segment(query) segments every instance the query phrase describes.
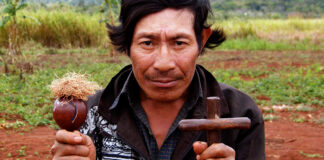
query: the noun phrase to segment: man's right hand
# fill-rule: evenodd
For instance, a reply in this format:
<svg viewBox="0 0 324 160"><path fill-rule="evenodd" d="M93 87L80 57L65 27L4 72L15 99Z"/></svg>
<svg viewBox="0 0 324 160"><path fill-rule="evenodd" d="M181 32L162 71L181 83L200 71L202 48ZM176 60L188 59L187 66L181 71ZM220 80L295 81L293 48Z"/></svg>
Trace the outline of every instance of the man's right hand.
<svg viewBox="0 0 324 160"><path fill-rule="evenodd" d="M65 130L59 130L56 134L56 139L54 144L51 149L52 157L53 155L53 160L72 160L76 159L81 160L95 160L96 158L96 150L94 145L90 137L82 134L79 131L69 132Z"/></svg>

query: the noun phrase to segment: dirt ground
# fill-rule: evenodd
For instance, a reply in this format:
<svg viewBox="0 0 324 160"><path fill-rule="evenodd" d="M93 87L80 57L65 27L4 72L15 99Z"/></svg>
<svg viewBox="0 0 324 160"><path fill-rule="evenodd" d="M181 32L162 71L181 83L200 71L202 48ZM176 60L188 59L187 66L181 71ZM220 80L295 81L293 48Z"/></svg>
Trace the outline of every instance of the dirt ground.
<svg viewBox="0 0 324 160"><path fill-rule="evenodd" d="M267 121L265 124L266 148L266 154L267 160L294 160L317 159L324 159L316 157L312 159L310 156L318 154L322 156L324 155L324 125L320 125L311 123L296 123L289 120L289 112L283 112L279 113L281 118L271 122ZM49 151L52 144L53 144L56 131L48 127L38 127L31 130L33 131L19 132L12 130L0 129L0 160L15 160L18 158L28 160L40 160L51 159Z"/></svg>

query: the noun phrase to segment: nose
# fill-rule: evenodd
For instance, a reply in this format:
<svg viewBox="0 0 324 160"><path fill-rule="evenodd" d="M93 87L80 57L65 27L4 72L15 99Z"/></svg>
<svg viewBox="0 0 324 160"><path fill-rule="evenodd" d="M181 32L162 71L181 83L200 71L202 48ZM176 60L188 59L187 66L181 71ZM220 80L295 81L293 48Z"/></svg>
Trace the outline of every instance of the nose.
<svg viewBox="0 0 324 160"><path fill-rule="evenodd" d="M155 61L153 66L154 68L155 69L161 72L167 72L174 69L175 67L175 62L170 49L167 44L162 44L158 52L156 58L155 56Z"/></svg>

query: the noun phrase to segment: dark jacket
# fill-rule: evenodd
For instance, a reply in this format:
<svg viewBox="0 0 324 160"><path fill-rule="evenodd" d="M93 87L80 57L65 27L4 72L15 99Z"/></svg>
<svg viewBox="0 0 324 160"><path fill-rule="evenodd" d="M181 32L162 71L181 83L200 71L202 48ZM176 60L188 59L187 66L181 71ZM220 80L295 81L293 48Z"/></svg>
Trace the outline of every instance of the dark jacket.
<svg viewBox="0 0 324 160"><path fill-rule="evenodd" d="M132 73L132 69L130 65L124 68L115 76L104 90L98 92L89 98L87 105L89 108L88 118L84 126L80 131L88 135L93 139L97 149L97 155L98 159L112 158L116 157L127 159L149 159L149 157L144 140L141 136L136 124L126 96L120 94L123 89L125 83ZM236 89L227 85L223 84L217 82L213 75L201 66L197 65L196 70L199 76L204 98L202 103L194 108L189 114L187 119L195 119L206 118L206 97L213 96L218 96L221 100L221 106L220 110L222 118L229 117L249 117L251 120L251 128L247 130L234 129L221 131L221 142L233 148L236 152L236 159L241 160L261 160L265 159L265 151L264 122L262 116L256 104L250 97ZM182 159L195 159L195 155L192 148L193 141L206 141L206 135L204 131L198 132L182 132L171 159L177 160ZM122 155L123 151L130 153Z"/></svg>

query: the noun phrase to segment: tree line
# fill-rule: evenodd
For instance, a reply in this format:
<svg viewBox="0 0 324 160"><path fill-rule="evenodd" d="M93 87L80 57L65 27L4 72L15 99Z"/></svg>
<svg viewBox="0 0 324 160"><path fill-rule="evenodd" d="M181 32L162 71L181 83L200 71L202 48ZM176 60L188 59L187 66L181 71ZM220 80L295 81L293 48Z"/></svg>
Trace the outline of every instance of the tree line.
<svg viewBox="0 0 324 160"><path fill-rule="evenodd" d="M222 18L226 19L234 17L241 17L254 18L252 17L261 18L285 18L291 16L297 16L307 18L318 18L324 16L324 0L210 0L213 10L215 14L218 18ZM105 0L27 0L28 3L32 3L42 5L40 6L45 6L53 4L68 4L77 7L81 7L83 11L93 11L97 9L94 9L105 2Z"/></svg>
<svg viewBox="0 0 324 160"><path fill-rule="evenodd" d="M241 1L233 0L211 0L213 10L215 11L218 16L222 16L225 18L229 18L232 16L240 16L255 17L284 18L290 16L300 16L306 18L314 18L323 17L324 13L324 0L239 0Z"/></svg>

